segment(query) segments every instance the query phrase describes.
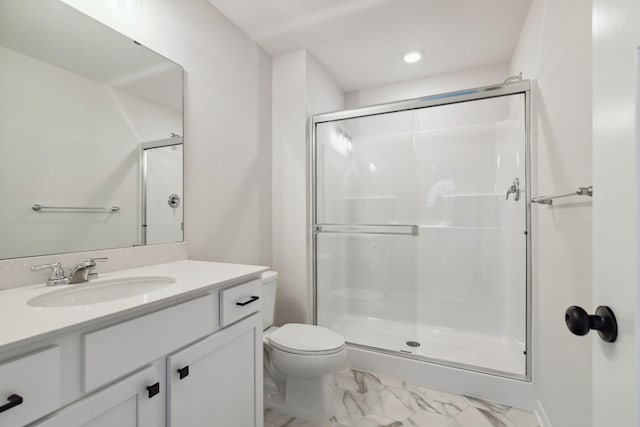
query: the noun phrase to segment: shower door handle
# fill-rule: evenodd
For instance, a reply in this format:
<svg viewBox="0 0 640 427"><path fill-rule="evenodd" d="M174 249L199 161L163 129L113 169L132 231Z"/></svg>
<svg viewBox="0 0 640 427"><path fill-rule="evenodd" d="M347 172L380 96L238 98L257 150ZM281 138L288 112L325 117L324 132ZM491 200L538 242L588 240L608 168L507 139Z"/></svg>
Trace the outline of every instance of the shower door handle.
<svg viewBox="0 0 640 427"><path fill-rule="evenodd" d="M514 194L514 201L519 201L520 197L520 183L519 178L515 177L512 184L507 190L505 200L509 199L510 194Z"/></svg>

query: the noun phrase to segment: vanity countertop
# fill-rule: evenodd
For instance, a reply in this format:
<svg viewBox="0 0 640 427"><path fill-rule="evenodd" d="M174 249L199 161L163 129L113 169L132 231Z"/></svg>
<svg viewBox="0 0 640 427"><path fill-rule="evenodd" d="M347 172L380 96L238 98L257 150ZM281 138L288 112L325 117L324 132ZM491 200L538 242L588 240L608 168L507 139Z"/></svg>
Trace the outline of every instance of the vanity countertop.
<svg viewBox="0 0 640 427"><path fill-rule="evenodd" d="M68 329L83 326L96 321L115 318L141 310L168 305L174 301L196 294L205 289L221 287L234 282L260 277L261 273L269 268L261 266L221 263L189 260L184 260L107 273L99 273L99 277L94 281L70 285L49 287L44 284L22 287L0 291L0 352ZM34 297L66 288L86 286L90 284L97 284L104 280L138 277L142 276L168 276L177 279L175 283L163 289L149 293L117 300L86 305L58 307L33 307L26 303Z"/></svg>

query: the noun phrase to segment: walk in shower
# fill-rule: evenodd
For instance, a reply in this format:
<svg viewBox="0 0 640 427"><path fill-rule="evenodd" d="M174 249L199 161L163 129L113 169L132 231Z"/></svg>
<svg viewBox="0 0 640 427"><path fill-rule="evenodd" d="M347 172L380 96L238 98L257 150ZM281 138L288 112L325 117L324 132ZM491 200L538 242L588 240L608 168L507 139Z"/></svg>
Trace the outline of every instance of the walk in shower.
<svg viewBox="0 0 640 427"><path fill-rule="evenodd" d="M316 323L342 333L351 345L440 364L520 379L529 379L530 224L529 211L529 81L518 82L315 116L312 121L311 178L314 309Z"/></svg>

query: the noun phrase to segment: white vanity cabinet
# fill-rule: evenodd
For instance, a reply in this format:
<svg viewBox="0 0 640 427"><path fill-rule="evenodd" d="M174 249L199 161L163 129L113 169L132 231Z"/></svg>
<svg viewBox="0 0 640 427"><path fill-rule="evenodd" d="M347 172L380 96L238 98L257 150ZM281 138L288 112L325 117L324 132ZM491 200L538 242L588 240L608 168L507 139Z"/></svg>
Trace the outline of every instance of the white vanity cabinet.
<svg viewBox="0 0 640 427"><path fill-rule="evenodd" d="M218 288L210 287L133 314L79 328L0 353L0 395L1 400L17 394L25 401L0 412L0 426L76 427L120 427L197 427L204 426L237 427L262 427L262 350L261 281L255 276L228 282Z"/></svg>
<svg viewBox="0 0 640 427"><path fill-rule="evenodd" d="M243 427L262 425L262 320L260 313L255 314L170 356L167 361L168 405L168 423L169 427L200 426Z"/></svg>

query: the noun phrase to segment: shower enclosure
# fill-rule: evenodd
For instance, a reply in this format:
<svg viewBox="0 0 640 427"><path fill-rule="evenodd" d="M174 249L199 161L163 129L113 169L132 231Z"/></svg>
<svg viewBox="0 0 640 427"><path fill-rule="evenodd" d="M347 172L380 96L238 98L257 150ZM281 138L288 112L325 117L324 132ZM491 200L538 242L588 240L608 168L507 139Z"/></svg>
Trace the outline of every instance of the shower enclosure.
<svg viewBox="0 0 640 427"><path fill-rule="evenodd" d="M524 81L321 115L312 119L311 180L311 231L315 322L341 332L351 345L435 363L525 380L530 378L529 332L530 300L529 81Z"/></svg>
<svg viewBox="0 0 640 427"><path fill-rule="evenodd" d="M182 137L176 135L169 139L148 142L141 145L141 240L142 245L177 242L183 241L183 208L182 204L183 190L183 144Z"/></svg>

